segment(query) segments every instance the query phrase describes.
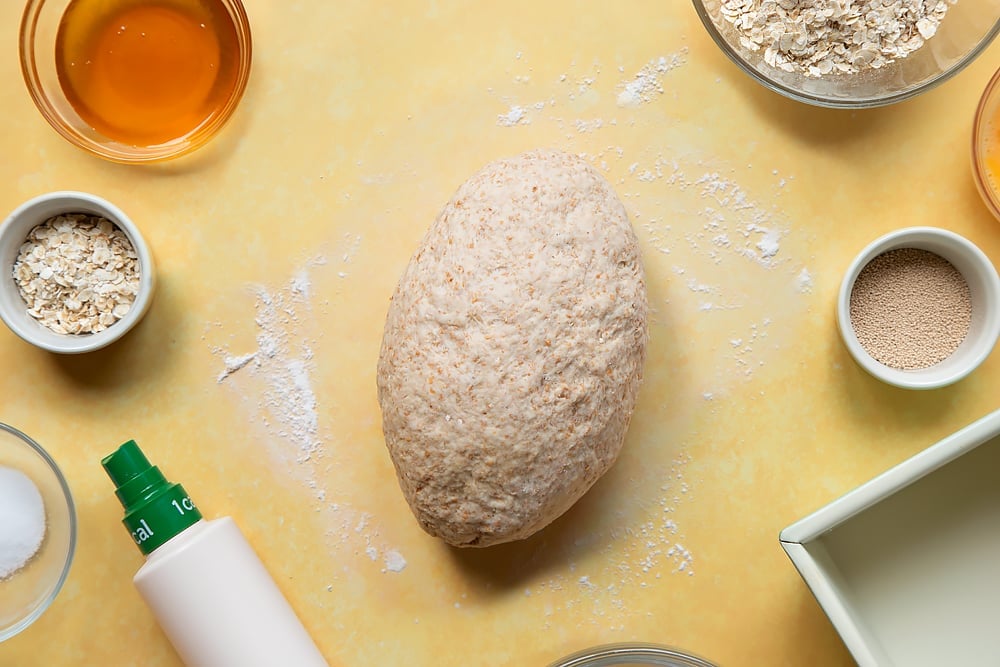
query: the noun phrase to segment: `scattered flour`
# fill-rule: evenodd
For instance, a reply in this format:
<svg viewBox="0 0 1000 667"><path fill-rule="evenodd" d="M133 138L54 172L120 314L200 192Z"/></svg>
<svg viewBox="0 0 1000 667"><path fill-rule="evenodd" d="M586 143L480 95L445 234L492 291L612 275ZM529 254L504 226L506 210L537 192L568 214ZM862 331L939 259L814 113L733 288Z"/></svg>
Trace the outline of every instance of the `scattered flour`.
<svg viewBox="0 0 1000 667"><path fill-rule="evenodd" d="M737 168L723 168L718 162L695 155L626 158L618 148L607 147L592 159L617 158L621 164L608 172L615 177L635 223L643 229L645 245L654 251L651 257L670 256L670 270L674 277L664 302L670 304L674 319L694 311L709 319L704 325L695 323L701 333L700 346L715 352L716 367L699 364L696 386L704 399L720 403L733 389L752 379L768 359L775 358L783 343L782 335L770 336L775 315L787 315L802 309L806 302L790 299L791 295L811 293L812 277L808 269L790 258L784 244L793 227L779 205L785 186L795 178L772 169L773 189L764 202L739 183ZM650 192L656 198L666 191L669 197L669 210L661 198L654 201L655 214L645 215ZM708 410L718 411L715 403Z"/></svg>
<svg viewBox="0 0 1000 667"><path fill-rule="evenodd" d="M307 269L302 269L292 280L290 286L290 291L305 300L310 299L311 283Z"/></svg>
<svg viewBox="0 0 1000 667"><path fill-rule="evenodd" d="M575 590L575 595L561 605L546 604L544 628L552 627L550 619L556 612L586 604L591 606L589 624L600 627L610 618L618 618L627 611L627 599L634 590L648 587L665 575L695 577L695 555L683 542L684 536L676 517L679 508L687 502L690 490L685 471L691 460L689 455L681 453L674 458L665 474L652 516L641 524L610 529L610 535L590 535L574 542L567 555L569 567L546 579L533 582L533 586L524 590L525 597L539 597L557 593L565 600L564 591ZM603 541L603 537L611 537L604 549L603 566L591 571L581 571L573 561L572 554L575 548L587 549L590 544Z"/></svg>
<svg viewBox="0 0 1000 667"><path fill-rule="evenodd" d="M529 124L530 120L527 116L527 111L525 107L518 105L513 105L506 113L497 115L497 125L505 127L511 127L520 124Z"/></svg>
<svg viewBox="0 0 1000 667"><path fill-rule="evenodd" d="M809 293L812 291L813 285L812 275L807 268L803 268L795 279L795 285L798 292L803 293Z"/></svg>
<svg viewBox="0 0 1000 667"><path fill-rule="evenodd" d="M342 240L343 246L340 252L341 269L337 273L338 278L347 278L349 274L347 270L349 266L353 261L361 245L361 236L358 234L344 233ZM321 259L316 261L326 261Z"/></svg>
<svg viewBox="0 0 1000 667"><path fill-rule="evenodd" d="M224 365L215 382L227 386L238 393L252 420L263 432L263 440L278 470L284 470L308 489L329 527L326 532L330 544L339 552L348 550L372 563L384 562L383 572L401 572L407 563L399 551L389 546L382 537L379 524L371 515L348 504L327 501L328 491L322 481L334 468L328 461L327 436L320 425L320 406L313 386L315 342L306 333L316 326L311 300L313 293L311 271L328 264L325 258L316 256L281 289L254 287L255 303L252 325L255 329L256 349L234 353L224 346L212 348ZM361 237L344 235L339 268L346 268L357 252ZM346 276L346 271L337 271L338 278Z"/></svg>
<svg viewBox="0 0 1000 667"><path fill-rule="evenodd" d="M687 62L688 49L685 47L675 53L652 60L640 69L631 80L621 83L617 101L618 105L622 107L635 107L650 101L655 97L664 93L662 81L663 75L683 65Z"/></svg>
<svg viewBox="0 0 1000 667"><path fill-rule="evenodd" d="M384 558L385 568L387 571L397 573L403 571L407 565L406 559L396 550L390 550L385 553Z"/></svg>
<svg viewBox="0 0 1000 667"><path fill-rule="evenodd" d="M245 368L263 380L263 386L257 399L258 417L267 432L272 455L279 461L303 463L322 452L316 398L310 379L313 355L311 343L296 336L302 315L310 310L308 299L310 285L307 270L299 272L285 290L271 291L261 286L256 287L255 317L257 349L241 354L232 354L225 350L216 350L223 358L224 367L217 377L217 383L223 383Z"/></svg>
<svg viewBox="0 0 1000 667"><path fill-rule="evenodd" d="M682 188L692 184L699 188L701 198L709 202L702 214L707 220L701 233L689 237L689 242L696 238L703 242L707 235L711 244L718 248L731 249L766 266L772 265L780 250L780 239L786 232L778 227L769 210L753 200L743 188L733 180L721 176L716 172L705 173L690 183L685 184L683 174L674 162L673 182ZM710 251L709 257L718 263L718 254ZM723 239L724 243L718 243L719 239Z"/></svg>
<svg viewBox="0 0 1000 667"><path fill-rule="evenodd" d="M532 124L532 117L547 108L554 109L560 104L571 107L584 100L598 99L604 91L600 63L594 62L586 74L574 78L563 72L557 79L558 94L547 95L542 99L530 103L516 102L508 98L502 98L508 106L508 110L496 116L496 125L503 127L513 127ZM651 101L665 92L663 80L666 74L687 63L688 47L683 47L676 52L654 58L640 68L633 77L616 84L618 107L636 107ZM552 116L548 119L579 134L595 132L618 124L616 119L591 118L587 119ZM514 77L515 84L527 84L532 80L527 74ZM522 97L522 90L516 97Z"/></svg>
<svg viewBox="0 0 1000 667"><path fill-rule="evenodd" d="M780 249L780 233L773 229L764 230L764 235L762 239L756 243L756 248L759 250L761 259L767 260L777 255Z"/></svg>
<svg viewBox="0 0 1000 667"><path fill-rule="evenodd" d="M766 268L774 268L782 263L779 257L782 239L789 231L772 208L762 205L731 177L727 177L714 170L706 170L696 176L688 176L686 169L677 160L658 156L649 167L642 168L638 162L632 162L626 171L640 183L663 183L692 203L692 214L701 220L701 226L685 225L683 237L691 252L717 265L722 264L727 256L737 256L750 259ZM669 237L672 227L655 218L648 218L642 223L656 249L663 254L672 254L671 246L677 241ZM730 305L706 302L705 311ZM679 275L685 275L688 269L675 265L672 271ZM689 286L700 282L687 275L686 282ZM712 295L715 290L702 287L697 290ZM633 212L633 217L643 218L642 214ZM632 193L633 200L638 197L638 193Z"/></svg>
<svg viewBox="0 0 1000 667"><path fill-rule="evenodd" d="M352 505L342 502L331 502L322 507L327 515L328 523L327 538L340 550L349 550L357 557L375 563L382 561L381 572L401 572L407 563L399 550L389 545L382 535L382 528L374 516L367 512L357 510ZM392 569L389 565L400 566L399 569Z"/></svg>
<svg viewBox="0 0 1000 667"><path fill-rule="evenodd" d="M242 369L257 357L257 352L251 352L246 354L235 356L227 355L224 359L225 368L220 373L217 378L217 383L221 383L234 373Z"/></svg>
<svg viewBox="0 0 1000 667"><path fill-rule="evenodd" d="M768 328L771 323L770 319L765 319L760 323L750 323L745 337L734 339L730 342L733 349L729 357L732 361L736 372L749 379L759 367L765 363L756 349L756 345L768 337Z"/></svg>

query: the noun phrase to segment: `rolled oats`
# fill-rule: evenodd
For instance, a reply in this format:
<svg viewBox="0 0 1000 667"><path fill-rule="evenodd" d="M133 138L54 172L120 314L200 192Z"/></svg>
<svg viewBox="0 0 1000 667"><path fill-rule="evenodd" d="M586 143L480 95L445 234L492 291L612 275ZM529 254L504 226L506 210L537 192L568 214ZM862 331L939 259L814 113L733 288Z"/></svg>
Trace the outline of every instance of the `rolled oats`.
<svg viewBox="0 0 1000 667"><path fill-rule="evenodd" d="M138 256L132 244L122 231L106 218L80 213L57 215L34 227L22 245L13 267L13 276L30 315L51 330L61 334L89 334L104 330L127 314L135 300L139 287L139 267Z"/></svg>
<svg viewBox="0 0 1000 667"><path fill-rule="evenodd" d="M878 69L908 55L923 46L926 40L934 36L948 9L957 0L722 0L721 16L736 28L741 47L753 52L763 52L764 62L774 68L815 77L846 73L851 74L867 69Z"/></svg>

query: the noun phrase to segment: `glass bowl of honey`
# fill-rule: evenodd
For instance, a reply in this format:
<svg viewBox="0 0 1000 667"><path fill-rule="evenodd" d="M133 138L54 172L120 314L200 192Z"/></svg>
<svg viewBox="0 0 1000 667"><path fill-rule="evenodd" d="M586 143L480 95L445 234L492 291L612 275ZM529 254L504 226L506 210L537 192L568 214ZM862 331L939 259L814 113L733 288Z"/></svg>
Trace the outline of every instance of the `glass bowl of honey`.
<svg viewBox="0 0 1000 667"><path fill-rule="evenodd" d="M116 162L135 163L160 161L186 154L205 144L227 123L241 100L249 78L252 46L248 16L239 0L28 0L22 17L19 44L22 73L32 99L48 123L67 140L90 153Z"/></svg>
<svg viewBox="0 0 1000 667"><path fill-rule="evenodd" d="M986 205L996 218L1000 220L1000 69L998 69L987 85L978 105L973 124L972 149L973 172L977 187Z"/></svg>

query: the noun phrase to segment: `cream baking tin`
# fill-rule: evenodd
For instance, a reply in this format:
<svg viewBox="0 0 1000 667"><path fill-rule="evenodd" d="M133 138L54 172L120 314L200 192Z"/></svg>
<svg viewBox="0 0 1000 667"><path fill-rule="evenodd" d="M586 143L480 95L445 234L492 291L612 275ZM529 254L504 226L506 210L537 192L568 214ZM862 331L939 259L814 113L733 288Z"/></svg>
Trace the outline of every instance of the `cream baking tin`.
<svg viewBox="0 0 1000 667"><path fill-rule="evenodd" d="M948 437L781 531L781 544L861 667L939 667L943 665L1000 665L1000 416L999 410Z"/></svg>

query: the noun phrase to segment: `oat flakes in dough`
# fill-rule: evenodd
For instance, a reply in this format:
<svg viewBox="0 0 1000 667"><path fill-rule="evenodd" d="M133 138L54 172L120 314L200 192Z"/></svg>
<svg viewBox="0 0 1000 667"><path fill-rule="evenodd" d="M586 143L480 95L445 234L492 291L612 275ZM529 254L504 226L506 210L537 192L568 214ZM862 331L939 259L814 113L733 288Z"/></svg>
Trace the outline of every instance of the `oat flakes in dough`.
<svg viewBox="0 0 1000 667"><path fill-rule="evenodd" d="M647 340L647 298L639 245L622 204L603 177L581 158L550 151L536 151L491 163L463 184L430 228L401 276L389 307L376 373L385 439L404 495L422 528L455 546L487 546L530 536L567 510L611 467L621 448L639 390Z"/></svg>

